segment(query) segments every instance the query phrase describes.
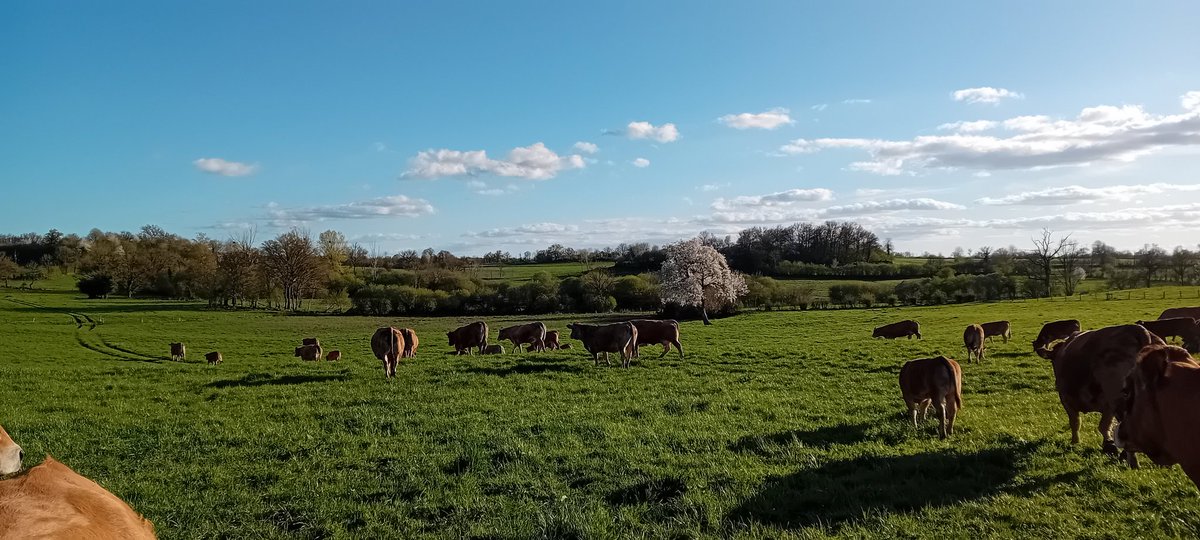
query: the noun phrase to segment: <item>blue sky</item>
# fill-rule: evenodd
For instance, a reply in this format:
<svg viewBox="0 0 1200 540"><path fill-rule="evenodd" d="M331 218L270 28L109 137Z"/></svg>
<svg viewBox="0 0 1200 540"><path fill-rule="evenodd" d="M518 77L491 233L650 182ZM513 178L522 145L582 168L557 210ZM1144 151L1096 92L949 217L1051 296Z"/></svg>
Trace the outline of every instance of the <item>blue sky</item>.
<svg viewBox="0 0 1200 540"><path fill-rule="evenodd" d="M332 227L380 252L431 247L463 253L535 250L554 242L586 248L643 240L664 244L705 230L724 235L749 226L832 219L859 221L908 251L948 251L956 247L1023 245L1042 227L1124 247L1194 245L1200 220L1200 68L1197 3L1021 2L996 3L902 2L620 2L589 4L545 2L321 3L265 2L32 2L9 5L0 21L0 204L5 232L132 230L150 222L187 236L203 233L220 240L252 225L261 239L296 225L315 233Z"/></svg>

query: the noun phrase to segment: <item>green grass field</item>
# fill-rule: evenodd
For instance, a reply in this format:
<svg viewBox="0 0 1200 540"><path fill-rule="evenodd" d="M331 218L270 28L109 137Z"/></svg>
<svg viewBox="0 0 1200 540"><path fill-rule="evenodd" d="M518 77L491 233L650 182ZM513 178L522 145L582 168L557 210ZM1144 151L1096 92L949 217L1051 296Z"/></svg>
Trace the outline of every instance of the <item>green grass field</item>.
<svg viewBox="0 0 1200 540"><path fill-rule="evenodd" d="M506 265L502 266L492 265L482 265L475 270L477 276L489 283L510 282L520 283L528 280L535 274L544 272L556 279L562 279L568 277L579 276L587 271L588 266L581 263L548 263L540 264ZM614 263L610 261L599 261L591 264L591 268L610 268Z"/></svg>
<svg viewBox="0 0 1200 540"><path fill-rule="evenodd" d="M443 333L466 319L398 320L203 310L198 303L114 299L88 302L62 286L48 291L0 290L0 421L25 448L30 466L48 452L128 501L154 522L163 538L571 538L658 537L1093 538L1194 537L1200 524L1200 495L1178 468L1129 471L1100 453L1096 414L1085 417L1083 443L1072 447L1048 363L1032 354L1028 344L1044 321L1076 316L1089 328L1157 316L1177 291L1153 289L1151 299L1030 301L923 308L754 313L716 321L716 325L682 324L686 359L657 357L648 347L633 368L595 367L581 350L500 357L450 357ZM964 404L954 437L940 442L933 421L916 430L906 423L895 377L904 360L942 353L961 358L961 328L969 322L1011 319L1015 341L991 344L988 363L964 366ZM420 353L389 382L367 346L373 328L385 324L412 326L423 337ZM870 340L873 326L904 318L920 320L925 340ZM343 352L343 362L303 363L291 351L307 335ZM189 362L166 361L168 341L187 342ZM210 349L224 352L225 364L210 368L201 358ZM546 324L561 331L574 317L549 317ZM518 319L489 318L493 340L497 328Z"/></svg>

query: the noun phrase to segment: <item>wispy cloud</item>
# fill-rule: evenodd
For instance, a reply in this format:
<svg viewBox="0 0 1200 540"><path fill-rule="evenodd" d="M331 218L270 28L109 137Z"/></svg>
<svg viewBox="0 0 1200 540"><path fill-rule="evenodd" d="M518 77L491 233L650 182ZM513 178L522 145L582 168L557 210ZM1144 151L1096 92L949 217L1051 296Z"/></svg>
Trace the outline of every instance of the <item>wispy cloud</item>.
<svg viewBox="0 0 1200 540"><path fill-rule="evenodd" d="M789 110L785 108L775 108L761 113L751 113L729 114L721 117L717 120L725 125L739 130L752 129L761 129L772 130L782 126L794 123L789 114Z"/></svg>
<svg viewBox="0 0 1200 540"><path fill-rule="evenodd" d="M486 174L535 180L545 180L553 178L561 171L586 167L582 156L575 154L567 156L560 156L548 148L543 143L539 142L532 145L511 150L505 159L490 159L484 150L472 151L461 151L445 149L422 151L410 160L409 167L400 177L430 179L454 176L470 176Z"/></svg>
<svg viewBox="0 0 1200 540"><path fill-rule="evenodd" d="M370 219L403 217L412 218L433 214L436 210L427 200L402 195L394 195L367 200L334 205L328 205L292 208L284 208L273 202L267 206L268 214L275 224L301 223L313 221Z"/></svg>
<svg viewBox="0 0 1200 540"><path fill-rule="evenodd" d="M1164 194L1200 191L1200 184L1176 184L1154 183L1135 185L1120 185L1092 188L1075 185L1056 187L1019 193L999 198L986 197L978 199L977 203L985 205L1066 205L1089 202L1106 201L1132 201L1138 196L1154 194Z"/></svg>
<svg viewBox="0 0 1200 540"><path fill-rule="evenodd" d="M573 147L576 150L582 153L590 154L594 154L598 152L598 146L592 142L579 141L574 144Z"/></svg>
<svg viewBox="0 0 1200 540"><path fill-rule="evenodd" d="M940 124L937 129L944 131L952 131L966 133L971 133L989 130L999 126L998 122L986 120L979 120L975 121L962 121Z"/></svg>
<svg viewBox="0 0 1200 540"><path fill-rule="evenodd" d="M822 104L811 105L810 109L818 112L826 110L828 108L828 104L824 103L820 103Z"/></svg>
<svg viewBox="0 0 1200 540"><path fill-rule="evenodd" d="M680 135L674 123L668 123L657 126L645 121L635 121L628 124L626 132L627 136L631 139L648 139L663 143L673 142L679 139Z"/></svg>
<svg viewBox="0 0 1200 540"><path fill-rule="evenodd" d="M932 169L1004 170L1086 165L1102 161L1131 161L1162 148L1200 145L1200 93L1190 92L1181 99L1185 109L1182 114L1158 115L1148 113L1138 105L1085 107L1074 120L1055 120L1045 116L1018 116L999 123L1010 135L1002 136L959 134L917 137L908 141L850 138L795 139L779 149L784 154L804 154L829 149L865 149L872 158L868 161L851 163L849 168L880 174L897 174Z"/></svg>
<svg viewBox="0 0 1200 540"><path fill-rule="evenodd" d="M973 104L978 103L994 104L1005 99L1022 99L1024 96L1020 93L1001 88L985 87L978 87L956 90L951 94L954 100Z"/></svg>
<svg viewBox="0 0 1200 540"><path fill-rule="evenodd" d="M650 164L650 160L646 159L647 158L638 157L631 162L635 167L642 168L648 167Z"/></svg>
<svg viewBox="0 0 1200 540"><path fill-rule="evenodd" d="M801 202L825 201L833 199L833 192L825 188L814 188L810 189L794 189L762 195L748 196L740 196L732 198L719 198L713 201L712 208L718 210L724 210L736 208L786 206Z"/></svg>
<svg viewBox="0 0 1200 540"><path fill-rule="evenodd" d="M872 99L865 99L858 98L854 99L846 99L841 102L844 104L852 105L855 104L868 104L872 103Z"/></svg>
<svg viewBox="0 0 1200 540"><path fill-rule="evenodd" d="M258 165L225 160L220 158L201 158L193 161L193 165L199 170L208 173L231 177L246 176L252 174L257 171Z"/></svg>

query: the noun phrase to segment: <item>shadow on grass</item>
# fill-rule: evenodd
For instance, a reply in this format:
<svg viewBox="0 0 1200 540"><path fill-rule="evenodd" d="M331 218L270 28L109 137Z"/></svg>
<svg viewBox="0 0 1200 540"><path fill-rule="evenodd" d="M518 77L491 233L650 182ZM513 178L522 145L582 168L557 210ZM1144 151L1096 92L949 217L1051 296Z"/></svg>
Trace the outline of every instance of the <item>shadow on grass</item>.
<svg viewBox="0 0 1200 540"><path fill-rule="evenodd" d="M769 478L758 493L743 502L726 515L727 520L739 523L753 522L788 528L800 528L818 525L836 528L869 515L914 511L929 506L949 506L994 495L1009 487L1018 473L1018 464L1036 449L1036 443L1016 442L967 454L948 450L901 456L869 456L830 462L817 468L801 470L786 476Z"/></svg>
<svg viewBox="0 0 1200 540"><path fill-rule="evenodd" d="M1015 358L1032 356L1035 354L1031 351L1026 352L1007 352L987 353L987 358Z"/></svg>
<svg viewBox="0 0 1200 540"><path fill-rule="evenodd" d="M252 387L274 385L290 385L318 382L343 381L349 379L346 373L336 374L290 375L276 376L264 373L251 373L239 379L230 379L215 381L204 386L211 388L246 387Z"/></svg>
<svg viewBox="0 0 1200 540"><path fill-rule="evenodd" d="M774 449L796 445L821 448L836 444L856 444L872 438L868 432L874 431L882 424L894 422L895 418L882 418L873 422L828 426L805 430L790 430L767 435L747 435L729 444L729 449L736 452L766 455L775 453Z"/></svg>
<svg viewBox="0 0 1200 540"><path fill-rule="evenodd" d="M494 375L502 377L512 375L523 375L552 372L565 372L576 373L581 371L581 367L559 363L540 363L532 364L520 363L511 366L495 367L471 367L466 369L467 372L488 375Z"/></svg>

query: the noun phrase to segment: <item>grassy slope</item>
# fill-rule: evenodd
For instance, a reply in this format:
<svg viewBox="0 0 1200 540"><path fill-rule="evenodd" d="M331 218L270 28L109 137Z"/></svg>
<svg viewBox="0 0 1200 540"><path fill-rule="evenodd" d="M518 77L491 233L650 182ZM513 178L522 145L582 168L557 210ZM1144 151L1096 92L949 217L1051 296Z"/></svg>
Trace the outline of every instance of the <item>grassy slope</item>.
<svg viewBox="0 0 1200 540"><path fill-rule="evenodd" d="M1030 353L1028 343L1043 321L1077 316L1088 328L1156 316L1170 300L1045 301L925 308L748 314L705 327L691 322L682 325L687 360L646 354L632 369L596 367L577 350L527 356L458 358L446 355L442 332L463 321L452 319L391 320L342 317L290 317L259 313L202 311L193 303L116 300L84 302L68 291L35 292L0 290L0 339L7 355L0 365L0 421L25 448L31 465L49 452L126 499L155 522L164 538L233 537L567 537L660 536L811 537L1023 536L1189 537L1200 523L1200 496L1178 468L1128 471L1100 455L1095 415L1088 415L1082 445L1071 447L1048 364ZM960 329L968 322L1002 318L1014 322L1015 342L992 344L989 363L964 366L965 403L956 437L942 443L930 422L917 432L905 424L895 379L903 360L941 353L961 357ZM366 343L374 326L391 323L415 327L423 338L419 356L388 383ZM290 354L300 338L310 334L346 354L343 363L301 363ZM908 317L921 321L926 340L875 341L867 338L873 325ZM187 341L191 362L164 362L167 342ZM215 368L197 362L212 348L223 351L227 363ZM489 319L493 334L511 319ZM546 319L551 328L563 329L568 319Z"/></svg>

